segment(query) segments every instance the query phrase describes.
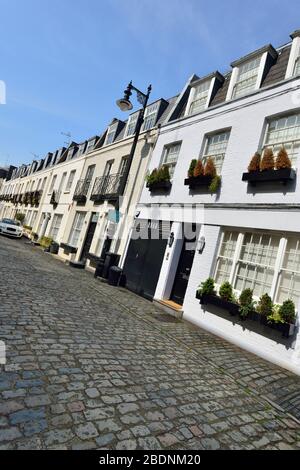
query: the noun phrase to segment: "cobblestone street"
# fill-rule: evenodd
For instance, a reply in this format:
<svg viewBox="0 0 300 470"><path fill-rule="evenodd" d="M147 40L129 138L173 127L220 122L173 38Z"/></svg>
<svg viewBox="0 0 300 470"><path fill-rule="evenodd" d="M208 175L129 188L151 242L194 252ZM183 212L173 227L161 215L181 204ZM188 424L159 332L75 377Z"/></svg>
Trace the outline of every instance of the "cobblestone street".
<svg viewBox="0 0 300 470"><path fill-rule="evenodd" d="M7 348L7 366L0 366L0 449L7 449L183 449L300 449L300 425L294 417L300 418L300 378L239 349L204 331L170 317L157 307L121 288L114 288L94 279L90 273L73 269L49 255L18 240L11 240L1 237L0 242L0 340L5 341Z"/></svg>

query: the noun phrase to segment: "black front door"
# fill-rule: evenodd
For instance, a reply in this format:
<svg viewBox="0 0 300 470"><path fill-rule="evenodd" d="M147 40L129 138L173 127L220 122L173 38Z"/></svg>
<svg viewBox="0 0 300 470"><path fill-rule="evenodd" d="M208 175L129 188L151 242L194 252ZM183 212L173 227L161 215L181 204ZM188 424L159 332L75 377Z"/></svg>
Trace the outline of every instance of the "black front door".
<svg viewBox="0 0 300 470"><path fill-rule="evenodd" d="M151 238L150 233L148 239L135 239L130 242L123 270L126 278L126 287L136 293L150 300L153 299L161 268L167 244L168 237L162 235L161 228L160 231L160 235L156 238Z"/></svg>
<svg viewBox="0 0 300 470"><path fill-rule="evenodd" d="M90 252L90 248L92 243L95 231L97 224L97 214L93 214L92 217L91 221L88 228L84 245L82 251L80 261L85 262L86 262L88 253Z"/></svg>
<svg viewBox="0 0 300 470"><path fill-rule="evenodd" d="M180 258L174 282L171 296L171 300L175 302L180 305L183 305L185 295L193 262L195 253L195 250L186 250L186 239L183 244L182 252Z"/></svg>

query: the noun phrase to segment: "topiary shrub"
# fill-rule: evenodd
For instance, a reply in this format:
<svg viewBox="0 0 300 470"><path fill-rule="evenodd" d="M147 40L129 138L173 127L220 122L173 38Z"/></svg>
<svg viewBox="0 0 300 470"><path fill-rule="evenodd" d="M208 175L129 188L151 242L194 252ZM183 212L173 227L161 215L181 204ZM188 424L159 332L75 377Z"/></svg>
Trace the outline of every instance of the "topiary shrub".
<svg viewBox="0 0 300 470"><path fill-rule="evenodd" d="M23 213L17 213L15 217L15 219L21 223L22 225L25 219L25 214Z"/></svg>
<svg viewBox="0 0 300 470"><path fill-rule="evenodd" d="M46 236L42 237L41 238L39 241L40 246L44 248L49 248L53 241L53 239L49 237L44 237Z"/></svg>
<svg viewBox="0 0 300 470"><path fill-rule="evenodd" d="M286 150L283 146L278 153L275 163L275 168L278 170L286 168L291 168L292 166L292 164L290 158L289 158Z"/></svg>
<svg viewBox="0 0 300 470"><path fill-rule="evenodd" d="M252 158L248 167L248 171L249 173L258 171L260 170L261 156L257 151Z"/></svg>
<svg viewBox="0 0 300 470"><path fill-rule="evenodd" d="M157 177L158 179L158 181L170 181L170 177L169 168L167 165L163 165L163 166L159 168Z"/></svg>
<svg viewBox="0 0 300 470"><path fill-rule="evenodd" d="M207 176L211 176L213 179L217 174L216 169L214 161L212 157L208 157L208 158L205 165L204 170L204 175Z"/></svg>
<svg viewBox="0 0 300 470"><path fill-rule="evenodd" d="M188 177L191 178L194 176L194 171L197 165L198 161L197 159L193 159L190 164L190 166L188 172Z"/></svg>
<svg viewBox="0 0 300 470"><path fill-rule="evenodd" d="M213 178L213 179L210 185L209 184L209 189L210 193L214 194L215 193L218 191L221 185L221 177L217 175Z"/></svg>
<svg viewBox="0 0 300 470"><path fill-rule="evenodd" d="M267 318L272 316L273 312L273 308L274 306L271 297L267 294L265 294L260 297L260 298L256 309L258 313Z"/></svg>
<svg viewBox="0 0 300 470"><path fill-rule="evenodd" d="M274 169L275 164L274 157L272 149L268 148L265 151L261 160L260 167L261 171L270 170Z"/></svg>
<svg viewBox="0 0 300 470"><path fill-rule="evenodd" d="M201 160L198 160L193 172L193 176L195 177L199 177L204 175L204 168L203 164Z"/></svg>
<svg viewBox="0 0 300 470"><path fill-rule="evenodd" d="M245 318L254 310L253 291L250 289L245 289L241 294L239 298L240 309L240 313L241 317Z"/></svg>
<svg viewBox="0 0 300 470"><path fill-rule="evenodd" d="M294 302L291 300L286 300L279 308L279 314L282 320L286 323L295 323L296 315Z"/></svg>
<svg viewBox="0 0 300 470"><path fill-rule="evenodd" d="M146 176L146 180L149 185L150 185L156 182L157 181L158 171L156 168L154 169L153 170L153 171Z"/></svg>
<svg viewBox="0 0 300 470"><path fill-rule="evenodd" d="M230 283L228 282L226 282L222 284L219 290L219 294L222 299L228 301L232 301L233 299L233 289Z"/></svg>
<svg viewBox="0 0 300 470"><path fill-rule="evenodd" d="M201 295L214 295L216 294L215 289L215 283L214 279L210 278L208 278L208 279L201 283L200 288L199 286L198 293Z"/></svg>

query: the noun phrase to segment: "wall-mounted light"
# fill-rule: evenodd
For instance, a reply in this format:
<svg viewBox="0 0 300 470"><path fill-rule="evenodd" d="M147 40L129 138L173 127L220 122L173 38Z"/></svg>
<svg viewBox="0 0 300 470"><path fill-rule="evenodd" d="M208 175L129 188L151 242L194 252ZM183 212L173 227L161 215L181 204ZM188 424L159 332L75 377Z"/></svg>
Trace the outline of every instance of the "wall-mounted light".
<svg viewBox="0 0 300 470"><path fill-rule="evenodd" d="M168 244L170 248L173 246L175 238L174 233L175 232L171 232L169 239L169 240Z"/></svg>
<svg viewBox="0 0 300 470"><path fill-rule="evenodd" d="M141 212L142 211L137 211L135 215L135 218L138 218L140 216Z"/></svg>
<svg viewBox="0 0 300 470"><path fill-rule="evenodd" d="M199 253L202 254L204 250L206 242L206 240L204 236L203 236L199 239L197 248Z"/></svg>

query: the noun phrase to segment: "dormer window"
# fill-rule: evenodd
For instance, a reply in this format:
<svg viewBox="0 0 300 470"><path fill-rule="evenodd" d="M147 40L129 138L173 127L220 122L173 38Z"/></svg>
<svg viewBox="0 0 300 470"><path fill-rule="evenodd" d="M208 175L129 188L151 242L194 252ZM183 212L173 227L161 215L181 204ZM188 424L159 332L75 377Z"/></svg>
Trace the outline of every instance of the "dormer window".
<svg viewBox="0 0 300 470"><path fill-rule="evenodd" d="M87 147L87 153L88 153L93 150L95 143L95 139L94 139L90 141L89 140Z"/></svg>
<svg viewBox="0 0 300 470"><path fill-rule="evenodd" d="M86 143L84 143L80 145L78 151L78 156L80 156L84 153L85 149Z"/></svg>
<svg viewBox="0 0 300 470"><path fill-rule="evenodd" d="M191 115L198 113L205 109L207 107L209 91L211 82L210 81L206 81L193 88L192 87L191 94L192 94L191 99L191 103L190 105L188 114Z"/></svg>
<svg viewBox="0 0 300 470"><path fill-rule="evenodd" d="M159 102L157 102L147 107L145 113L143 128L143 131L146 131L154 127L156 122L158 110L159 108Z"/></svg>
<svg viewBox="0 0 300 470"><path fill-rule="evenodd" d="M109 127L108 132L106 138L105 145L107 145L112 144L115 138L118 125L118 122L116 122L110 126Z"/></svg>
<svg viewBox="0 0 300 470"><path fill-rule="evenodd" d="M238 98L244 96L248 94L252 91L256 89L259 71L261 60L261 56L260 56L245 63L239 66L238 70L238 74L236 83L234 87L232 98Z"/></svg>
<svg viewBox="0 0 300 470"><path fill-rule="evenodd" d="M130 116L128 120L126 133L125 136L127 137L133 135L136 129L136 127L138 119L139 113L135 113Z"/></svg>

